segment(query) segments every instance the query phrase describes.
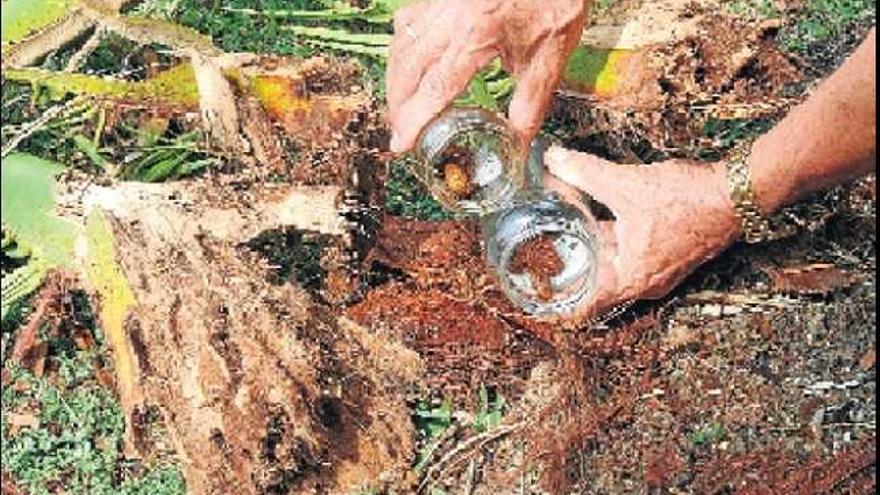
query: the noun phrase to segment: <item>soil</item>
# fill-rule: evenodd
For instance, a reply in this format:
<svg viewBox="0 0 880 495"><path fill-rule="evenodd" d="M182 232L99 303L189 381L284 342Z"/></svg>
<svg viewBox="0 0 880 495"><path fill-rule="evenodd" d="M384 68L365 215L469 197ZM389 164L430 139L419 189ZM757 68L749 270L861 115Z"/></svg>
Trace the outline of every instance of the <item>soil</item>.
<svg viewBox="0 0 880 495"><path fill-rule="evenodd" d="M517 247L511 260L509 268L512 273L516 274L527 273L530 277L534 286L538 299L545 301L552 299L553 291L550 280L564 270L564 264L555 247L556 238L553 236L543 235L534 238Z"/></svg>

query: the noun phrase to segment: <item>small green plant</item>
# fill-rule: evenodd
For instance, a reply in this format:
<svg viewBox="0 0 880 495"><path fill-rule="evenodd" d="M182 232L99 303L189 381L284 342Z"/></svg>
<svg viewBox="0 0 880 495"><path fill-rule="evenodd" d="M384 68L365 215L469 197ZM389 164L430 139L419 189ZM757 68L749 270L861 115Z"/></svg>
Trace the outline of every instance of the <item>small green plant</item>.
<svg viewBox="0 0 880 495"><path fill-rule="evenodd" d="M9 360L5 365L15 386L4 386L2 392L3 417L0 424L1 455L3 468L31 495L48 495L63 486L64 493L73 495L182 495L186 493L184 480L179 470L172 465L162 464L145 470L137 468L122 456L123 416L111 392L96 382L94 371L99 355L97 348L86 351L77 350L70 342L52 341L49 348L54 349L51 359L58 371L50 377L39 377L17 367ZM11 418L18 418L16 424L11 423Z"/></svg>
<svg viewBox="0 0 880 495"><path fill-rule="evenodd" d="M417 431L425 438L435 438L441 435L452 423L452 410L450 402L444 402L439 406L431 406L427 404L420 404L416 409L414 413L414 419Z"/></svg>
<svg viewBox="0 0 880 495"><path fill-rule="evenodd" d="M479 403L477 411L474 418L473 428L478 432L482 433L500 424L506 407L504 398L499 394L495 393L490 396L490 392L485 386L481 386L479 393Z"/></svg>
<svg viewBox="0 0 880 495"><path fill-rule="evenodd" d="M797 21L783 31L780 44L784 48L790 51L801 53L808 51L813 44L824 42L841 35L854 25L860 23L871 23L876 17L876 3L871 0L809 0L804 10L799 16Z"/></svg>
<svg viewBox="0 0 880 495"><path fill-rule="evenodd" d="M418 405L413 414L413 419L418 433L423 446L418 453L415 468L416 471L420 471L426 467L432 456L439 444L439 438L452 424L452 409L451 404L447 402L443 402L439 407L423 403Z"/></svg>
<svg viewBox="0 0 880 495"><path fill-rule="evenodd" d="M697 431L690 435L689 440L692 446L697 447L711 445L724 440L727 438L727 432L723 425L717 423L713 423Z"/></svg>
<svg viewBox="0 0 880 495"><path fill-rule="evenodd" d="M413 420L422 446L418 453L415 468L418 472L425 468L439 444L440 437L453 425L453 410L451 404L445 400L441 405L437 406L426 403L420 403L416 408L413 414ZM500 394L492 393L486 386L480 386L479 399L472 426L475 432L482 433L500 424L506 407L504 398Z"/></svg>

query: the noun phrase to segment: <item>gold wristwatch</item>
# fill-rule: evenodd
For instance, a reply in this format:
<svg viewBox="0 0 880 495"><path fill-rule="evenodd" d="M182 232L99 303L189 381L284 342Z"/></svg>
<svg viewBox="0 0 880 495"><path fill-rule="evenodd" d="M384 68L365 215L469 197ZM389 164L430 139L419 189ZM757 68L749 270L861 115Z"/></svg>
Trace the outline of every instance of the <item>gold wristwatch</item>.
<svg viewBox="0 0 880 495"><path fill-rule="evenodd" d="M751 244L776 240L790 236L793 232L792 226L778 230L774 229L768 217L758 204L753 189L750 170L747 162L748 156L748 148L744 147L734 151L728 160L726 173L728 189L737 215L741 221L744 241Z"/></svg>

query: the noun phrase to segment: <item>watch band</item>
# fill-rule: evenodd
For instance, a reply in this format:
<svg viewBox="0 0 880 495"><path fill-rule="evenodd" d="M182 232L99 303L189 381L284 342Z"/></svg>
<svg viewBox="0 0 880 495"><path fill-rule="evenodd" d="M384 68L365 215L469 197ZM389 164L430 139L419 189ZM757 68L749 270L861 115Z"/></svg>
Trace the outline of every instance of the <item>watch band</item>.
<svg viewBox="0 0 880 495"><path fill-rule="evenodd" d="M770 221L765 213L757 202L752 185L750 169L747 162L748 153L741 149L733 153L728 162L726 171L728 188L737 216L741 219L743 238L746 242L751 244L776 240L791 235L791 229L774 230Z"/></svg>

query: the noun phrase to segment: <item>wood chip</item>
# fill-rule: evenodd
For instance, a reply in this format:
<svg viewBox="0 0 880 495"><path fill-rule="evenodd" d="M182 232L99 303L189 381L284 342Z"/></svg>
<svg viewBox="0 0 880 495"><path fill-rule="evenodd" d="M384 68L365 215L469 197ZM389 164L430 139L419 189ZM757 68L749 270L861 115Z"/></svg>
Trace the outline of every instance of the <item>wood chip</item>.
<svg viewBox="0 0 880 495"><path fill-rule="evenodd" d="M868 371L874 368L876 360L875 351L873 347L867 351L860 360L860 366L863 370Z"/></svg>
<svg viewBox="0 0 880 495"><path fill-rule="evenodd" d="M824 295L834 290L849 287L855 284L857 280L852 274L832 264L819 263L787 268L767 270L767 275L771 278L771 288L777 292Z"/></svg>
<svg viewBox="0 0 880 495"><path fill-rule="evenodd" d="M24 413L5 413L4 416L10 428L11 433L14 434L24 428L35 428L39 426L39 419L36 414L29 412Z"/></svg>

